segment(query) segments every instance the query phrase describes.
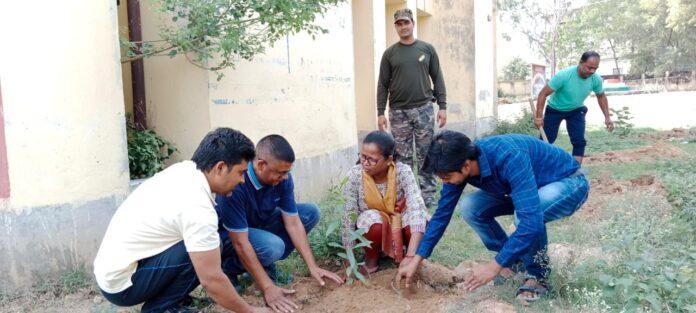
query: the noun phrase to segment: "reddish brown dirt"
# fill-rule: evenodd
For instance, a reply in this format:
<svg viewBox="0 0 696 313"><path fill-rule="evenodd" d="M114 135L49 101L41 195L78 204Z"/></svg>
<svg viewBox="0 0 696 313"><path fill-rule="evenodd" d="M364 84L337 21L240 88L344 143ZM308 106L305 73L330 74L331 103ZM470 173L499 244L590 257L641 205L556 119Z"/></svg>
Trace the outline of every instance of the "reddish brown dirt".
<svg viewBox="0 0 696 313"><path fill-rule="evenodd" d="M654 160L670 158L684 158L689 156L688 153L668 143L659 142L653 145L633 149L629 149L617 151L610 151L586 157L583 162L583 165L618 164L634 163L644 161L654 161Z"/></svg>
<svg viewBox="0 0 696 313"><path fill-rule="evenodd" d="M656 179L654 175L642 175L628 181L616 180L611 179L609 172L602 172L597 179L590 180L590 193L587 201L576 215L583 217L590 217L595 215L597 209L603 206L601 204L611 197L631 191L636 192L646 192L655 193L664 198L664 191L663 187Z"/></svg>
<svg viewBox="0 0 696 313"><path fill-rule="evenodd" d="M367 286L355 281L352 285L336 286L333 282L322 288L311 278L300 278L291 288L297 291L290 298L300 306L300 312L316 312L320 313L337 312L400 312L442 312L448 304L458 301L467 296L466 292L457 290L457 282L461 282L475 263L468 261L462 262L455 270L426 261L419 271L419 279L407 289L397 290L394 285L394 279L397 269L388 269L380 271L372 275ZM476 308L475 312L515 312L514 307L494 299L487 299L475 302L472 306ZM244 296L245 300L254 305L263 305L263 299L260 293L252 285ZM216 307L210 312L225 312L222 308Z"/></svg>
<svg viewBox="0 0 696 313"><path fill-rule="evenodd" d="M665 141L682 142L692 140L696 138L696 134L688 129L680 128L676 128L668 131L657 132L659 133L641 134L639 137L642 139L656 141Z"/></svg>
<svg viewBox="0 0 696 313"><path fill-rule="evenodd" d="M312 278L299 278L298 282L291 286L297 292L289 298L299 304L301 312L437 312L441 310L443 305L448 302L456 299L455 293L445 288L436 289L420 280L408 289L397 290L393 283L396 273L396 269L388 269L373 274L367 286L355 281L352 285L335 286L332 282L322 289ZM446 277L454 277L453 271L447 268L429 267L428 272L434 279L445 280ZM251 287L244 297L250 303L258 305L263 304L263 299L255 288Z"/></svg>

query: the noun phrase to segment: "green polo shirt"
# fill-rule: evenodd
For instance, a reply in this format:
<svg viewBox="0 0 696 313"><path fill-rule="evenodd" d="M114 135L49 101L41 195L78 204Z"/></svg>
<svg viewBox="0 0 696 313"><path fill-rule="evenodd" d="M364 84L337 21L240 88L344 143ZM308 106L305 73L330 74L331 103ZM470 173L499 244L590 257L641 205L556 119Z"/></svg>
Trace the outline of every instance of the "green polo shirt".
<svg viewBox="0 0 696 313"><path fill-rule="evenodd" d="M592 91L597 95L604 93L603 86L603 79L596 73L585 79L581 78L578 74L578 66L576 65L564 69L560 71L550 80L549 85L554 91L548 100L548 106L560 111L570 111L582 107L586 99Z"/></svg>

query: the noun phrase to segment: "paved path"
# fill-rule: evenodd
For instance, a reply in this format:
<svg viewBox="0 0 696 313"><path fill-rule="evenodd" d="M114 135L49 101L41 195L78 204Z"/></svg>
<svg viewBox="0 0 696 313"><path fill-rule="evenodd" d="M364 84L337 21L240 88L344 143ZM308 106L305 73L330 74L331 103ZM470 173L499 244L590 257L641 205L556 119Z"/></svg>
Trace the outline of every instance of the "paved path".
<svg viewBox="0 0 696 313"><path fill-rule="evenodd" d="M696 91L686 91L682 92L671 92L651 94L621 95L608 95L609 108L619 109L626 105L634 119L630 121L637 127L646 127L664 130L675 128L683 128L696 127ZM587 121L589 125L603 125L604 119L595 97L588 97L584 104L588 107ZM526 103L502 104L498 107L499 116L501 120L512 120L522 112L522 108L528 108L530 104Z"/></svg>

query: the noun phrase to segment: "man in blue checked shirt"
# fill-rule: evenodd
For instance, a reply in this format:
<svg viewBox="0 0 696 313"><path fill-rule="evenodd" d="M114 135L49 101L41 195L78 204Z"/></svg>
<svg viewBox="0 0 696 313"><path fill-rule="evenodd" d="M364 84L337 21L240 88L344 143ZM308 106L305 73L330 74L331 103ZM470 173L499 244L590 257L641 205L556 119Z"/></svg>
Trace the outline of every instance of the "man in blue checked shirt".
<svg viewBox="0 0 696 313"><path fill-rule="evenodd" d="M256 148L256 157L248 166L244 183L240 184L229 197L217 195L216 207L224 228L230 236L223 236L223 251L233 255L223 255L222 269L234 279L238 273L248 272L263 292L266 303L276 312L292 312L299 307L285 296L295 291L276 286L275 282L280 274L274 263L287 257L296 248L307 265L310 273L323 287L325 278L331 279L340 284L344 281L337 275L317 266L308 242L307 234L319 221L319 208L313 203L295 203L293 182L290 171L295 160L294 151L286 139L278 135L269 135L260 140ZM231 245L233 249L227 248Z"/></svg>
<svg viewBox="0 0 696 313"><path fill-rule="evenodd" d="M465 281L465 287L470 291L486 284L501 274L511 274L510 267L520 260L528 273L517 293L518 299L525 301L536 301L548 292L546 281L550 271L546 250L547 238L545 223L572 215L586 200L589 192L589 182L581 171L579 163L568 153L559 148L532 137L523 135L505 135L489 137L473 142L461 132L443 131L432 142L425 165L430 167L444 183L437 209L429 223L413 261L399 268L397 276L397 286L405 278L407 288L422 259L429 257L450 221L466 183L480 188L461 199L460 213L464 219L478 234L486 247L497 254L494 260L476 265ZM499 216L514 214L518 223L516 229L509 237L495 219Z"/></svg>

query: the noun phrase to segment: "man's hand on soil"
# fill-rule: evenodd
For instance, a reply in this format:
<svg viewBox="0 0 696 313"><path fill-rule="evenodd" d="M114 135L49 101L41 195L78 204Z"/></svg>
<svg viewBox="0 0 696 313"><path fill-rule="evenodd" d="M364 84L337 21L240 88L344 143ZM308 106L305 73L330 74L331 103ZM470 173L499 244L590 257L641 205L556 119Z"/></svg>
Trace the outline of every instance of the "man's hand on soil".
<svg viewBox="0 0 696 313"><path fill-rule="evenodd" d="M395 280L396 280L396 287L400 289L402 280L404 281L406 288L409 288L412 277L415 275L422 260L422 256L416 255L411 261L407 262L402 262L399 267Z"/></svg>
<svg viewBox="0 0 696 313"><path fill-rule="evenodd" d="M309 269L310 273L310 275L322 286L326 285L323 279L324 278L328 278L334 281L339 285L343 284L344 280L338 275L334 273L327 270L325 270L319 267L314 267Z"/></svg>
<svg viewBox="0 0 696 313"><path fill-rule="evenodd" d="M464 286L466 290L472 291L484 285L493 280L498 273L503 269L496 261L491 261L484 263L475 265L470 273L467 277L464 282Z"/></svg>
<svg viewBox="0 0 696 313"><path fill-rule="evenodd" d="M295 303L285 296L296 292L294 290L281 288L275 285L271 285L263 290L264 294L264 298L268 306L274 311L278 313L291 313L299 307Z"/></svg>

